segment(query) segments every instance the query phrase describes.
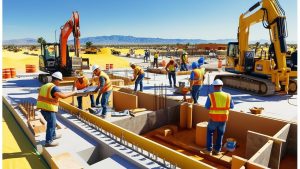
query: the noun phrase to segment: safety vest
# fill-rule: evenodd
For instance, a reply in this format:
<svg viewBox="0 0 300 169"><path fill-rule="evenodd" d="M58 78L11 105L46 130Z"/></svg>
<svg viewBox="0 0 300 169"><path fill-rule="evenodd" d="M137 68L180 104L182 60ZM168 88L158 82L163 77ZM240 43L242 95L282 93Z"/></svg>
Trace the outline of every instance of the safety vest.
<svg viewBox="0 0 300 169"><path fill-rule="evenodd" d="M193 70L194 74L194 79L192 79L193 83L193 85L202 85L203 83L203 77L204 75L202 70L198 69L195 69Z"/></svg>
<svg viewBox="0 0 300 169"><path fill-rule="evenodd" d="M111 91L112 89L112 85L111 81L109 77L105 72L101 71L100 73L100 77L103 77L105 79L105 83L104 86L100 92L103 93L108 92L106 91Z"/></svg>
<svg viewBox="0 0 300 169"><path fill-rule="evenodd" d="M141 67L137 66L134 68L134 72L135 76L137 76L141 74L144 74L144 71Z"/></svg>
<svg viewBox="0 0 300 169"><path fill-rule="evenodd" d="M79 90L86 88L88 86L89 82L87 77L83 77L83 83L80 83L78 79L77 79L75 83L75 87Z"/></svg>
<svg viewBox="0 0 300 169"><path fill-rule="evenodd" d="M51 90L56 86L52 83L48 83L42 86L41 86L38 97L37 102L37 109L40 109L53 112L58 112L58 107L59 103L58 98L53 98L51 95Z"/></svg>
<svg viewBox="0 0 300 169"><path fill-rule="evenodd" d="M157 54L156 52L154 55L154 58L158 58L159 56L158 52Z"/></svg>
<svg viewBox="0 0 300 169"><path fill-rule="evenodd" d="M228 120L229 108L230 110L231 95L227 93L223 92L216 92L209 94L210 102L211 102L211 106L209 110L209 117L210 117L212 121L224 122Z"/></svg>
<svg viewBox="0 0 300 169"><path fill-rule="evenodd" d="M188 55L184 54L182 56L182 61L183 63L187 63L187 56Z"/></svg>
<svg viewBox="0 0 300 169"><path fill-rule="evenodd" d="M200 69L202 72L204 76L205 73L205 69L206 68L202 67Z"/></svg>
<svg viewBox="0 0 300 169"><path fill-rule="evenodd" d="M171 63L169 62L166 67L167 67L169 71L175 71L176 63L174 62L173 64L169 64Z"/></svg>

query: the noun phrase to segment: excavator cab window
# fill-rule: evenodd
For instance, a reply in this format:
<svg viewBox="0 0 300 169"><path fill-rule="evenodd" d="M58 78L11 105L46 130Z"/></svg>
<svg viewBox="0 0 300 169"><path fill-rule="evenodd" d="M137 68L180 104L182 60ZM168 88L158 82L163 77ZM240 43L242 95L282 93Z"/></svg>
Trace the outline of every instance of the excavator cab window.
<svg viewBox="0 0 300 169"><path fill-rule="evenodd" d="M230 42L228 43L227 56L228 56L236 58L237 57L239 52L238 51L238 44L239 46L238 42Z"/></svg>
<svg viewBox="0 0 300 169"><path fill-rule="evenodd" d="M52 44L53 43L49 44L51 43L47 44L43 44L42 47L42 52L45 64L46 67L48 68L55 67L56 65L57 57L59 56L58 51L59 53L59 45L54 43Z"/></svg>

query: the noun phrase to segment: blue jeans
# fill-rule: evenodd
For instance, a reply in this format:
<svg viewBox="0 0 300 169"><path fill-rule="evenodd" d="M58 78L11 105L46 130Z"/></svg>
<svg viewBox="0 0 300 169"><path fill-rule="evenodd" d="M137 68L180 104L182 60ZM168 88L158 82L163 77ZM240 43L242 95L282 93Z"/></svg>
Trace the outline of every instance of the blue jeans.
<svg viewBox="0 0 300 169"><path fill-rule="evenodd" d="M41 112L44 118L47 122L46 136L46 140L45 143L51 143L54 139L56 136L56 130L55 132L56 126L56 116L55 112L46 111L42 110Z"/></svg>
<svg viewBox="0 0 300 169"><path fill-rule="evenodd" d="M101 103L102 109L102 115L106 115L107 109L107 107L108 101L112 91L108 91L104 93L102 93ZM96 99L96 105L100 104L99 103L99 98L101 94L100 93Z"/></svg>
<svg viewBox="0 0 300 169"><path fill-rule="evenodd" d="M181 69L179 70L184 71L188 71L187 64L185 63L181 63Z"/></svg>
<svg viewBox="0 0 300 169"><path fill-rule="evenodd" d="M140 91L143 91L143 79L145 75L146 74L140 74L137 78L135 82L135 86L134 91L137 91L137 87L139 83L140 85Z"/></svg>
<svg viewBox="0 0 300 169"><path fill-rule="evenodd" d="M194 101L194 103L198 103L198 98L199 98L202 86L203 85L193 85L192 88L191 94Z"/></svg>
<svg viewBox="0 0 300 169"><path fill-rule="evenodd" d="M82 109L82 97L84 96L77 96L78 108L81 109ZM92 95L90 95L91 107L94 107L95 106L94 101L94 96Z"/></svg>
<svg viewBox="0 0 300 169"><path fill-rule="evenodd" d="M172 82L171 77L173 80L174 87L176 84L176 73L174 70L173 72L169 72L168 74L168 78L169 80L170 86L172 86Z"/></svg>
<svg viewBox="0 0 300 169"><path fill-rule="evenodd" d="M217 137L216 144L214 146L214 150L220 152L222 147L222 140L225 132L226 126L226 122L215 122L210 120L207 127L207 140L206 147L208 151L212 151L213 145L212 141L213 139L213 134L216 129L217 131Z"/></svg>

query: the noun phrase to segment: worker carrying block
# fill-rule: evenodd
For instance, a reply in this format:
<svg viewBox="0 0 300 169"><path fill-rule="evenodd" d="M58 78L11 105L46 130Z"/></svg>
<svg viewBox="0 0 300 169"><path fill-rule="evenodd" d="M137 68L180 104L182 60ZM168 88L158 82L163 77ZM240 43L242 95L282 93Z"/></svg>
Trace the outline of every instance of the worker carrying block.
<svg viewBox="0 0 300 169"><path fill-rule="evenodd" d="M200 69L198 68L198 64L195 62L193 62L192 65L192 69L193 69L190 76L190 88L193 100L194 100L194 103L198 103L198 99L200 95L201 88L203 84L204 78L204 72Z"/></svg>
<svg viewBox="0 0 300 169"><path fill-rule="evenodd" d="M213 154L214 155L220 155L221 150L222 146L222 140L225 132L227 119L228 121L229 109L230 109L234 108L234 104L230 94L222 91L223 82L219 79L216 79L212 84L214 88L214 92L208 95L205 105L205 106L209 111L209 120L207 128L207 134L206 149L199 152L209 155ZM214 148L212 143L213 139L213 135L216 129L217 131L217 135L216 144L214 144Z"/></svg>
<svg viewBox="0 0 300 169"><path fill-rule="evenodd" d="M133 70L134 70L133 75L134 76L132 80L130 81L135 81L135 86L134 91L137 91L137 87L139 83L140 85L140 90L142 93L143 89L143 80L145 76L144 70L140 67L135 65L136 64L132 64L130 65Z"/></svg>
<svg viewBox="0 0 300 169"><path fill-rule="evenodd" d="M96 107L100 108L99 101L101 94L102 96L101 101L102 113L101 117L104 118L106 117L107 108L108 100L112 92L112 85L111 81L109 77L105 72L101 71L100 67L96 64L92 66L93 75L97 76L99 77L99 81L98 85L95 90L99 92L97 97L96 100Z"/></svg>
<svg viewBox="0 0 300 169"><path fill-rule="evenodd" d="M174 88L177 87L176 84L176 71L178 67L177 63L172 59L170 59L170 61L168 63L165 68L168 73L168 77L170 85L171 88L172 86L172 78L173 80L173 86Z"/></svg>
<svg viewBox="0 0 300 169"><path fill-rule="evenodd" d="M90 97L91 107L95 107L94 98L93 91L92 93L88 93L87 87L89 87L90 86L88 78L85 76L84 76L82 71L78 71L80 72L77 72L76 80L74 82L73 86L73 90L76 89L74 90L79 90L86 89L82 91L82 93L86 93L85 97L86 96L89 95ZM77 101L79 110L80 109L82 109L82 97L84 96L80 95L81 96L77 95Z"/></svg>
<svg viewBox="0 0 300 169"><path fill-rule="evenodd" d="M57 146L58 142L53 141L61 137L62 136L58 134L57 135L55 130L56 128L56 113L58 112L59 100L60 99L64 99L76 95L76 91L75 91L68 93L62 93L60 89L57 87L63 79L62 73L60 72L56 72L52 74L52 81L49 83L45 84L40 88L37 100L37 109L41 109L41 113L47 122L46 136L45 147Z"/></svg>

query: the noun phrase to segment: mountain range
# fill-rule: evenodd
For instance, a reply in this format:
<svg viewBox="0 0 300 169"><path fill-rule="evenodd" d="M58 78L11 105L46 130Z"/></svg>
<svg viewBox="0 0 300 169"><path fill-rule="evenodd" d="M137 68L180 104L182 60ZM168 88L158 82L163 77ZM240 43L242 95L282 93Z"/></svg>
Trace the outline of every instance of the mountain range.
<svg viewBox="0 0 300 169"><path fill-rule="evenodd" d="M80 43L83 45L87 42L89 41L96 45L102 45L131 44L178 44L176 43L183 44L188 44L186 43L194 44L213 43L228 44L226 43L231 42L238 41L235 39L219 39L215 40L193 39L176 39L156 38L138 37L130 36L116 35L112 35L110 36L104 36L86 37L80 38ZM3 40L3 45L36 45L37 43L37 39L31 38L22 38L24 39L19 39ZM267 42L269 43L269 41L267 40L261 39L262 40L258 40L261 44L263 44ZM68 43L71 44L73 43L73 40L69 40ZM256 43L257 41L253 41L249 43Z"/></svg>

